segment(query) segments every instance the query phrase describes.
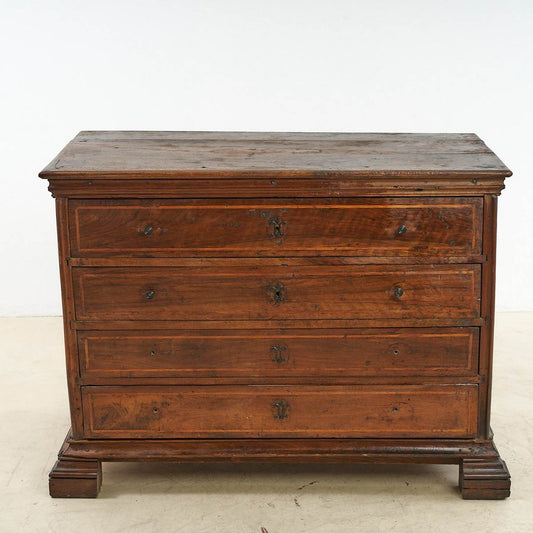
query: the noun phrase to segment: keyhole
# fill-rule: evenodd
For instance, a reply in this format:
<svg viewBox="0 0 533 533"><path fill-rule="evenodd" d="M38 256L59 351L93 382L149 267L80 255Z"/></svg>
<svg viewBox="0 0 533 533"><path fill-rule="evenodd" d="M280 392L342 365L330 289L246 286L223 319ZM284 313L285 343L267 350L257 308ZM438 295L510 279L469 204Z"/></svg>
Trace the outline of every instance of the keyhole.
<svg viewBox="0 0 533 533"><path fill-rule="evenodd" d="M277 244L281 244L283 238L285 234L284 229L285 223L278 217L270 217L269 222L271 229L270 237L276 240Z"/></svg>
<svg viewBox="0 0 533 533"><path fill-rule="evenodd" d="M159 412L159 409L156 407L153 408L153 413L156 414Z"/></svg>
<svg viewBox="0 0 533 533"><path fill-rule="evenodd" d="M156 351L155 350L151 350L150 354L151 356L155 356L156 355Z"/></svg>
<svg viewBox="0 0 533 533"><path fill-rule="evenodd" d="M399 356L399 350L395 349L394 351L393 349L393 355L397 356L398 354Z"/></svg>
<svg viewBox="0 0 533 533"><path fill-rule="evenodd" d="M276 362L276 363L280 364L287 361L288 360L287 347L286 345L282 344L277 344L275 345L270 347L270 351L272 352L274 356L273 355L272 361Z"/></svg>
<svg viewBox="0 0 533 533"><path fill-rule="evenodd" d="M286 290L283 284L279 282L276 282L268 287L268 291L270 294L270 298L272 302L276 305L278 305L283 302L285 298L285 294Z"/></svg>

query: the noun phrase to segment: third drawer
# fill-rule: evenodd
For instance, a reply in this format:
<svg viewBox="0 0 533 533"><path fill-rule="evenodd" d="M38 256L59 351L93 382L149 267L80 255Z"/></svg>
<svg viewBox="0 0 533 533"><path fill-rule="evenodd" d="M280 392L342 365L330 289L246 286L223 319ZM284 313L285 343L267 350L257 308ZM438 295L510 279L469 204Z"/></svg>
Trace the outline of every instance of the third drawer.
<svg viewBox="0 0 533 533"><path fill-rule="evenodd" d="M472 327L440 328L292 330L237 330L215 331L202 330L144 331L79 331L78 336L81 372L84 379L101 378L187 377L210 378L227 377L260 378L363 376L469 376L477 374L479 337L479 329Z"/></svg>

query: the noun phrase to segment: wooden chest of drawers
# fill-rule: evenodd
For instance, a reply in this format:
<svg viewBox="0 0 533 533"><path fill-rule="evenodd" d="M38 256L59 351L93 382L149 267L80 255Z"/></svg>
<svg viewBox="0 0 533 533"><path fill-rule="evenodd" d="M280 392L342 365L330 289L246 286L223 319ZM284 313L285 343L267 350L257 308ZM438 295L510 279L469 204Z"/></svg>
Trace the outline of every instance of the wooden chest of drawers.
<svg viewBox="0 0 533 533"><path fill-rule="evenodd" d="M50 476L50 494L56 497L96 497L101 481L102 460L231 461L431 462L459 464L463 498L505 498L510 492L510 476L494 445L489 425L494 297L496 201L510 172L475 134L308 134L165 132L81 132L41 173L56 198L68 382L72 426Z"/></svg>

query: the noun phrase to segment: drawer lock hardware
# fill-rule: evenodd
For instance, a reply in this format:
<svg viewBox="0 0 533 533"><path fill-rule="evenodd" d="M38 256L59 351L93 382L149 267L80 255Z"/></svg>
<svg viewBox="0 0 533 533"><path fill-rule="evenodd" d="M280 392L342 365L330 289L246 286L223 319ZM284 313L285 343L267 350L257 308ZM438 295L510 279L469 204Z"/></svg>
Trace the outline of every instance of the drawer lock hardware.
<svg viewBox="0 0 533 533"><path fill-rule="evenodd" d="M283 241L283 237L285 236L285 231L286 223L277 216L271 216L269 219L269 224L271 228L270 235L271 239L275 241L279 245L281 245Z"/></svg>
<svg viewBox="0 0 533 533"><path fill-rule="evenodd" d="M145 299L150 300L152 300L155 296L155 291L153 290L149 290L144 293L144 295Z"/></svg>
<svg viewBox="0 0 533 533"><path fill-rule="evenodd" d="M280 282L276 282L268 287L268 291L270 294L271 301L276 305L278 305L284 301L286 296L286 287Z"/></svg>
<svg viewBox="0 0 533 533"><path fill-rule="evenodd" d="M401 224L397 229L397 233L398 235L402 235L406 233L407 231L407 227L403 224Z"/></svg>
<svg viewBox="0 0 533 533"><path fill-rule="evenodd" d="M289 414L290 404L284 400L280 399L275 401L272 403L273 413L274 418L281 420L288 418Z"/></svg>
<svg viewBox="0 0 533 533"><path fill-rule="evenodd" d="M272 361L280 364L284 362L287 362L289 358L287 353L288 347L284 344L277 344L270 347L270 352L273 354Z"/></svg>
<svg viewBox="0 0 533 533"><path fill-rule="evenodd" d="M144 227L143 233L145 236L149 236L153 234L154 229L152 226L148 225Z"/></svg>

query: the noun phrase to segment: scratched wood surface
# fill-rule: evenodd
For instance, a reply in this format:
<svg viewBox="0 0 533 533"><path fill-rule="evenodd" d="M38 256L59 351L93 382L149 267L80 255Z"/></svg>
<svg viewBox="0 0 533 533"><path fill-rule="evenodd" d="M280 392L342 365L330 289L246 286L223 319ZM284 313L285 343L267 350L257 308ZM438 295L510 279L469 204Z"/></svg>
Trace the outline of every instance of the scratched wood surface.
<svg viewBox="0 0 533 533"><path fill-rule="evenodd" d="M509 495L510 476L493 443L490 422L496 226L496 200L510 171L476 134L128 132L80 132L41 173L56 198L68 379L72 427L50 476L50 493L58 497L95 497L99 490L102 460L445 462L461 465L460 484L464 498L502 498Z"/></svg>
<svg viewBox="0 0 533 533"><path fill-rule="evenodd" d="M270 201L229 201L97 200L73 200L70 204L72 255L90 257L115 256L138 257L215 256L266 256L322 255L367 256L470 255L481 254L482 198L371 199L357 200L317 201L302 200Z"/></svg>
<svg viewBox="0 0 533 533"><path fill-rule="evenodd" d="M393 376L474 376L477 370L479 328L415 328L351 330L284 330L162 331L79 331L78 338L82 379L146 377L165 379L171 377L204 377L209 378L230 377L283 379L295 377L362 376L384 377Z"/></svg>
<svg viewBox="0 0 533 533"><path fill-rule="evenodd" d="M410 266L406 268L379 265L330 267L326 273L321 267L269 268L182 268L178 270L170 268L74 268L73 275L77 320L212 320L333 319L353 318L368 319L376 318L391 319L394 325L401 325L401 320L408 318L478 318L480 311L480 265Z"/></svg>
<svg viewBox="0 0 533 533"><path fill-rule="evenodd" d="M272 133L208 132L82 131L65 148L40 174L44 178L91 176L95 179L121 176L141 179L159 177L215 177L258 175L320 177L325 175L368 176L458 174L509 176L510 171L477 135L468 133L434 133L430 134L390 133Z"/></svg>
<svg viewBox="0 0 533 533"><path fill-rule="evenodd" d="M243 437L432 437L473 437L476 430L478 385L372 386L336 386L324 387L302 386L261 386L159 387L152 386L128 387L83 387L84 412L88 437L129 438L172 438L203 437L220 438Z"/></svg>

